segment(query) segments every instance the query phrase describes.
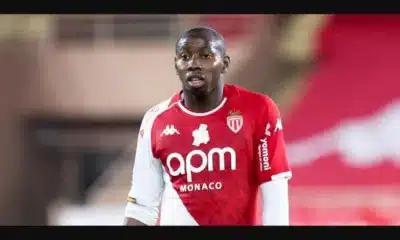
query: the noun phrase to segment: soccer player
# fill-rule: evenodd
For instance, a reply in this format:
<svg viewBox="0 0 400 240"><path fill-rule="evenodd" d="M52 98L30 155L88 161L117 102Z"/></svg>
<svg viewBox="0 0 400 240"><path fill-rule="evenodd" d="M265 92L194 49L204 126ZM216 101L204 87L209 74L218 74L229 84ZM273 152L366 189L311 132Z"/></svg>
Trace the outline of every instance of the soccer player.
<svg viewBox="0 0 400 240"><path fill-rule="evenodd" d="M176 44L175 68L182 85L182 90L168 100L161 103L148 110L143 119L139 133L132 177L132 185L128 195L124 224L132 225L220 225L289 225L288 182L292 175L286 158L282 123L277 106L269 97L249 91L234 85L224 84L222 77L228 70L231 58L227 55L224 38L212 28L198 27L186 31Z"/></svg>

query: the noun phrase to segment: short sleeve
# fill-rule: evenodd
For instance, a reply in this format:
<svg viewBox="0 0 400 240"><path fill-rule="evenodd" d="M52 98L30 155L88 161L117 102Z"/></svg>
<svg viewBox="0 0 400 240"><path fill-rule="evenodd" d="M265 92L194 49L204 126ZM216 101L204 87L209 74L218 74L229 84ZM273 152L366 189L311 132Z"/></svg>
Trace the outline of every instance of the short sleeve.
<svg viewBox="0 0 400 240"><path fill-rule="evenodd" d="M257 163L256 165L257 179L259 186L263 183L282 178L290 179L292 175L287 159L283 128L283 124L279 109L273 101L273 100L265 96L263 100L264 109L257 120L256 129L256 139L255 143Z"/></svg>

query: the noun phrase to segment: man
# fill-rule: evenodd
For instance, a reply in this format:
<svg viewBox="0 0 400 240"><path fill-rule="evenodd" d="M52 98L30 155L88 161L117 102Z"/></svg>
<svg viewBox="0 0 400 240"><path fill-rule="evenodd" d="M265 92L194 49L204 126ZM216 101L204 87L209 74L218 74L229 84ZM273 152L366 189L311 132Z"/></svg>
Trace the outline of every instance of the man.
<svg viewBox="0 0 400 240"><path fill-rule="evenodd" d="M176 44L175 69L182 83L182 90L170 99L151 108L144 116L139 134L133 172L132 186L128 196L128 202L125 213L125 225L155 225L158 220L160 225L256 225L261 217L263 225L289 225L288 182L291 176L285 153L285 146L279 112L273 101L266 96L248 91L236 86L223 83L222 76L228 71L230 59L226 53L225 42L222 36L211 28L198 27L186 31ZM257 205L259 192L262 196L261 211Z"/></svg>

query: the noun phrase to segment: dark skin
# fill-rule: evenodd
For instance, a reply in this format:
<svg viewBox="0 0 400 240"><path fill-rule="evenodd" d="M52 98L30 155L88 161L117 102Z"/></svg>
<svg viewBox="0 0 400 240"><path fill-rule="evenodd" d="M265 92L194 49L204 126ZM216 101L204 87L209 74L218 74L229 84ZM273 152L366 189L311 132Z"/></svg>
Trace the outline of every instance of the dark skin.
<svg viewBox="0 0 400 240"><path fill-rule="evenodd" d="M189 109L194 112L207 112L217 107L223 99L223 86L222 75L227 72L230 62L230 57L226 54L225 47L225 43L221 35L214 30L209 28L194 28L187 31L178 41L176 45L176 54L174 61L176 72L182 84L183 96L183 103ZM124 221L124 225L137 226L142 226L146 224L132 218L125 217Z"/></svg>
<svg viewBox="0 0 400 240"><path fill-rule="evenodd" d="M207 112L217 107L222 100L223 96L223 86L222 75L227 72L229 66L230 60L229 56L225 54L225 45L223 40L213 35L213 31L206 28L204 30L200 29L192 32L190 30L177 42L176 49L176 55L174 60L176 72L182 84L183 96L183 101L185 106L192 111L197 112ZM200 76L202 82L201 86L192 86L191 81L193 76Z"/></svg>

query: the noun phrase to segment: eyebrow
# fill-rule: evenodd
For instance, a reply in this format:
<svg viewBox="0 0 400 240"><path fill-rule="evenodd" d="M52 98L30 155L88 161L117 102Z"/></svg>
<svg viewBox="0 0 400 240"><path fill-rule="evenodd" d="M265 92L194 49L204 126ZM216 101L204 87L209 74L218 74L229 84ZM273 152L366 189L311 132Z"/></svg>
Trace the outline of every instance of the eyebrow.
<svg viewBox="0 0 400 240"><path fill-rule="evenodd" d="M203 53L209 54L216 55L222 52L221 49L217 48L214 49L217 49L213 51L212 48L208 47L203 47L201 51ZM177 56L178 55L182 55L183 54L190 53L190 51L188 51L188 50L184 48L181 48L176 51ZM218 53L215 52L218 51Z"/></svg>

